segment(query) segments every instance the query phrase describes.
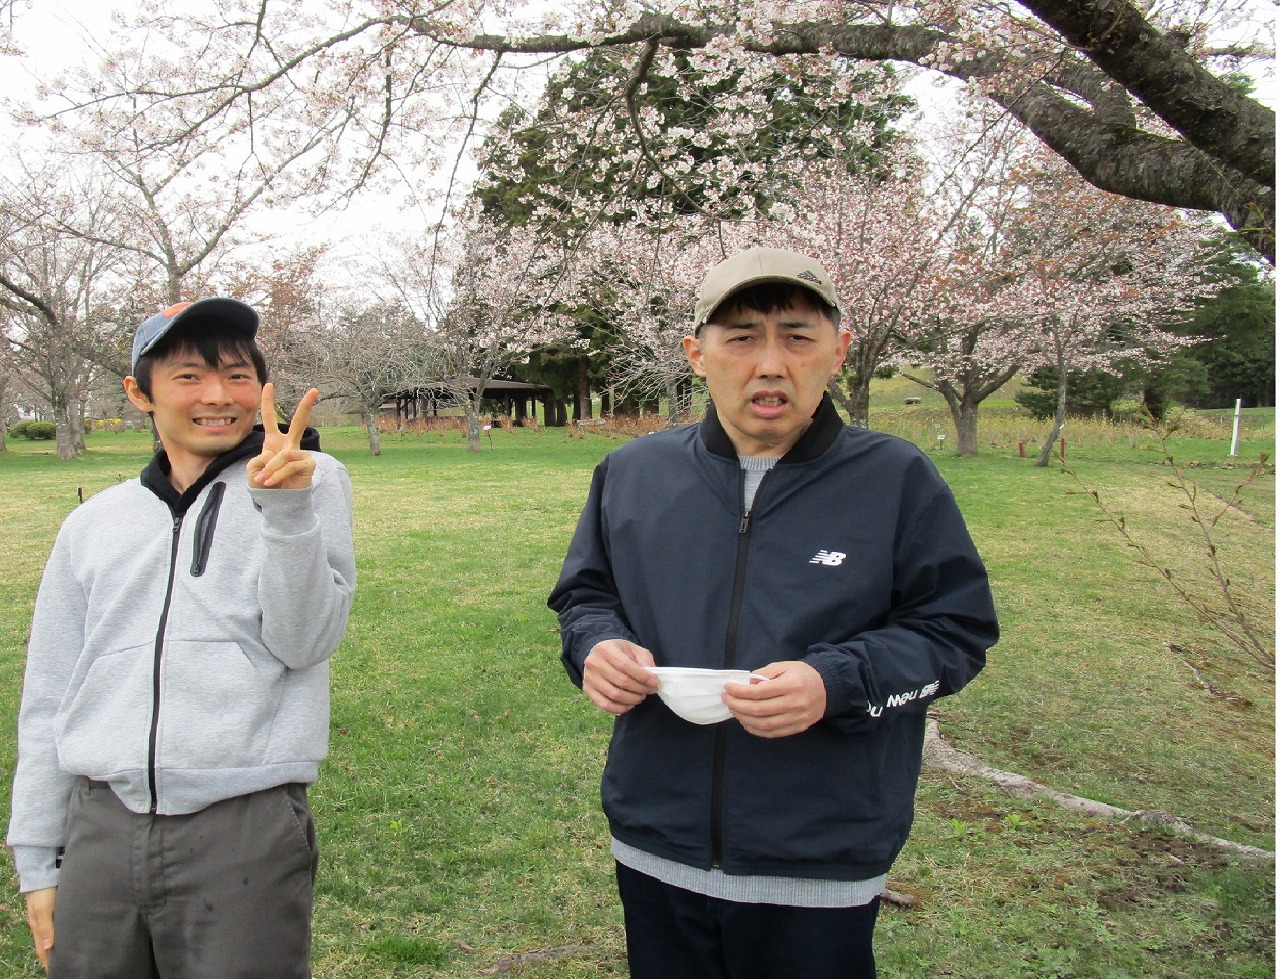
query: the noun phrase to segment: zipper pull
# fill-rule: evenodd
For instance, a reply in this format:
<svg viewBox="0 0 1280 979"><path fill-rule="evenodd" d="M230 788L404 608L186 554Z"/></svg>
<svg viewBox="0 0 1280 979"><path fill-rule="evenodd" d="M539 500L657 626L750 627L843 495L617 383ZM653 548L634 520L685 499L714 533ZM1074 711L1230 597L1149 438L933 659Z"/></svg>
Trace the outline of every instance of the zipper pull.
<svg viewBox="0 0 1280 979"><path fill-rule="evenodd" d="M744 511L740 522L739 531L740 534L745 534L748 528L750 517L750 511Z"/></svg>

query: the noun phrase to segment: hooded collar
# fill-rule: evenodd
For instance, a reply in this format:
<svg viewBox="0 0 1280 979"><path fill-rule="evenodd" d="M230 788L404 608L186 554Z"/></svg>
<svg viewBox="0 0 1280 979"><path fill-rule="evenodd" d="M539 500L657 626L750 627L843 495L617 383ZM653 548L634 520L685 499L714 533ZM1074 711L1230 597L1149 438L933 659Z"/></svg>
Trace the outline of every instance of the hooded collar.
<svg viewBox="0 0 1280 979"><path fill-rule="evenodd" d="M167 504L176 518L182 516L197 498L202 490L224 470L236 462L255 456L261 452L265 436L263 425L255 425L253 429L239 444L211 461L196 481L180 494L168 479L171 468L167 453L162 449L156 453L141 473L141 482ZM304 430L301 447L310 451L320 451L319 433L313 428L309 427Z"/></svg>
<svg viewBox="0 0 1280 979"><path fill-rule="evenodd" d="M812 417L812 422L796 443L779 461L779 465L790 465L812 461L824 453L835 440L844 425L828 393L824 394ZM715 455L734 459L738 459L738 454L729 436L720 422L713 403L709 403L706 414L700 426L700 435L707 449Z"/></svg>

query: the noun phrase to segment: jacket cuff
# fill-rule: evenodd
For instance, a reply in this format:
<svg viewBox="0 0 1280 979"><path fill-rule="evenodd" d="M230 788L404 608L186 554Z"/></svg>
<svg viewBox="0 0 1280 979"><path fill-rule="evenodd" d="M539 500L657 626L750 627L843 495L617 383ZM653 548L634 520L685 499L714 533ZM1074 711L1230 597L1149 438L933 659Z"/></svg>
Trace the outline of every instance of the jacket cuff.
<svg viewBox="0 0 1280 979"><path fill-rule="evenodd" d="M577 636L563 646L561 660L572 680L579 688L583 684L585 668L585 660L594 646L602 642L616 639L636 643L636 638L626 631L604 630Z"/></svg>
<svg viewBox="0 0 1280 979"><path fill-rule="evenodd" d="M57 886L60 872L57 866L59 849L54 847L28 846L12 846L14 863L19 877L19 889L21 893Z"/></svg>
<svg viewBox="0 0 1280 979"><path fill-rule="evenodd" d="M823 718L846 717L863 717L867 715L869 706L867 694L861 683L856 682L856 671L851 669L854 665L847 654L820 647L803 656L804 661L818 672L826 690L826 704Z"/></svg>
<svg viewBox="0 0 1280 979"><path fill-rule="evenodd" d="M263 516L263 531L279 538L299 536L314 529L318 522L313 503L314 486L303 489L282 489L250 488L251 500Z"/></svg>

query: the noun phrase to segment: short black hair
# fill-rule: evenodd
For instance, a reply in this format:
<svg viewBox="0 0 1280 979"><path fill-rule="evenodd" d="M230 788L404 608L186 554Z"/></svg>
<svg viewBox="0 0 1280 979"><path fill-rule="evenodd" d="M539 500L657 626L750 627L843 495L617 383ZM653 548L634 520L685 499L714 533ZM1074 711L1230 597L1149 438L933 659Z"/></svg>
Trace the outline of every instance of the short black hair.
<svg viewBox="0 0 1280 979"><path fill-rule="evenodd" d="M840 310L826 304L816 293L805 287L783 282L764 282L744 288L729 295L708 315L704 325L717 323L718 317L728 310L741 307L760 313L770 314L799 305L806 305L824 316L838 330L841 318Z"/></svg>
<svg viewBox="0 0 1280 979"><path fill-rule="evenodd" d="M184 323L164 336L157 344L139 359L134 371L135 380L141 393L150 400L152 396L151 380L154 364L179 354L193 354L212 369L232 358L244 358L253 364L259 383L264 385L269 378L265 358L254 339L246 337L243 332L230 328L220 328L215 320L203 320L192 324Z"/></svg>

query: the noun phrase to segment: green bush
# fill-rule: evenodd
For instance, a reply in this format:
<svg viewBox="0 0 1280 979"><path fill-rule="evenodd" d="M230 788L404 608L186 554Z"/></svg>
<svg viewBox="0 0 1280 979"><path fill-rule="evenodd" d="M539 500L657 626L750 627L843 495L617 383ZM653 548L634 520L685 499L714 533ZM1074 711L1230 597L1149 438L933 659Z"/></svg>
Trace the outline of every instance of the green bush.
<svg viewBox="0 0 1280 979"><path fill-rule="evenodd" d="M30 440L54 440L56 436L56 427L54 423L45 421L25 421L17 424L10 429L8 435L15 437L24 438Z"/></svg>

